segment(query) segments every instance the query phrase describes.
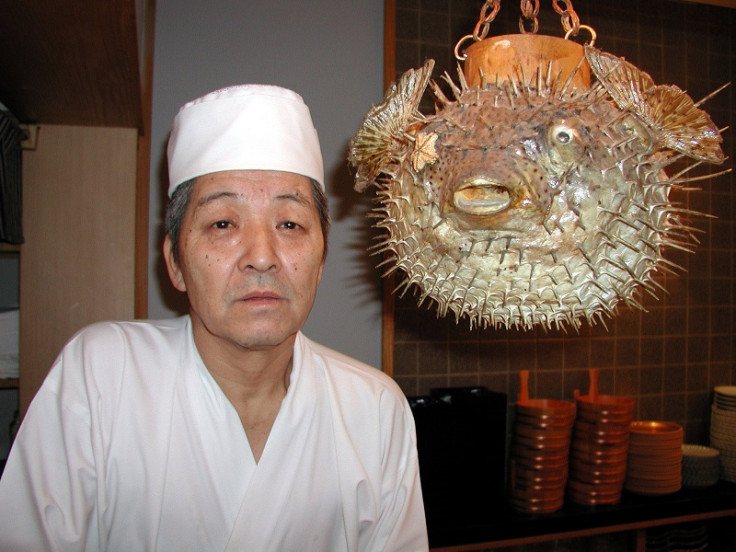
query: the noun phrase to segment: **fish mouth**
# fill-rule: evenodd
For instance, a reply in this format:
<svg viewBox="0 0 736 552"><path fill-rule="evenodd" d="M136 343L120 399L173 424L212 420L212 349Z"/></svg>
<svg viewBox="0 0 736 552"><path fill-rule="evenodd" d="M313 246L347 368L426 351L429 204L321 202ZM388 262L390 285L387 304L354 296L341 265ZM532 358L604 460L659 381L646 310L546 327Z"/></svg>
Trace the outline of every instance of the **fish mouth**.
<svg viewBox="0 0 736 552"><path fill-rule="evenodd" d="M490 216L505 211L510 207L512 200L511 193L507 187L497 182L485 179L476 179L464 184L454 191L452 201L454 208L460 212L475 216Z"/></svg>

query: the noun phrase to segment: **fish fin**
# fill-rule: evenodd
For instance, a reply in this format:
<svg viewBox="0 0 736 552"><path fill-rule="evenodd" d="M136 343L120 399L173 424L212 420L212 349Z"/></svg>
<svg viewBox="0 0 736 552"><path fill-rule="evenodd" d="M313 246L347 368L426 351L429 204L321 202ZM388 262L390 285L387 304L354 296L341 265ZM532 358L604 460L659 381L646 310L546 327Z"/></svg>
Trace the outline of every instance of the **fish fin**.
<svg viewBox="0 0 736 552"><path fill-rule="evenodd" d="M438 138L438 134L433 132L426 134L422 132L417 134L414 149L411 155L411 163L415 171L420 171L427 165L433 164L438 158L438 154L436 148L436 143Z"/></svg>
<svg viewBox="0 0 736 552"><path fill-rule="evenodd" d="M725 156L721 148L722 138L718 129L706 112L696 107L690 96L676 86L660 85L647 93L647 101L645 105L648 111L646 117L648 122L664 135L665 146L695 159L711 163L721 163L725 160Z"/></svg>
<svg viewBox="0 0 736 552"><path fill-rule="evenodd" d="M645 101L643 93L655 86L653 79L645 72L640 70L632 64L621 58L587 45L585 49L585 55L593 72L620 109L638 112L641 104Z"/></svg>
<svg viewBox="0 0 736 552"><path fill-rule="evenodd" d="M722 139L719 131L707 113L697 107L689 95L675 85L656 85L650 75L626 61L610 54L586 45L585 54L593 72L620 109L632 112L636 115L659 136L666 147L696 159L712 163L724 162L725 156L720 146Z"/></svg>
<svg viewBox="0 0 736 552"><path fill-rule="evenodd" d="M434 66L434 60L429 58L421 68L408 70L403 74L398 83L393 83L387 92L382 103L372 107L365 116L362 126L350 140L348 162L356 169L355 186L356 191L362 192L375 180L389 163L393 156L392 151L397 145L397 141L405 141L405 130L424 119L418 110L421 99L428 85Z"/></svg>

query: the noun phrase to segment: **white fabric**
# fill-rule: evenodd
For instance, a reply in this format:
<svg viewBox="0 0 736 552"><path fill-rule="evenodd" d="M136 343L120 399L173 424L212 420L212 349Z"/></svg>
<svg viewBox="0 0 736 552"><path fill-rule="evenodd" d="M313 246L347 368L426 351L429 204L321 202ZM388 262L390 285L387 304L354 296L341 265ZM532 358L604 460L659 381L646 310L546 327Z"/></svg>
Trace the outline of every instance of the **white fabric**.
<svg viewBox="0 0 736 552"><path fill-rule="evenodd" d="M80 332L63 350L24 419L0 484L0 551L158 551L162 552L269 551L412 551L428 549L418 470L413 418L404 396L390 377L298 335L290 384L260 461L256 464L237 413L202 363L192 339L188 316L165 322L100 323Z"/></svg>
<svg viewBox="0 0 736 552"><path fill-rule="evenodd" d="M184 105L175 117L168 145L169 197L181 183L202 175L227 170L275 170L301 174L316 181L324 188L324 174L322 157L317 132L314 128L309 110L301 96L290 90L271 85L238 85L215 91Z"/></svg>

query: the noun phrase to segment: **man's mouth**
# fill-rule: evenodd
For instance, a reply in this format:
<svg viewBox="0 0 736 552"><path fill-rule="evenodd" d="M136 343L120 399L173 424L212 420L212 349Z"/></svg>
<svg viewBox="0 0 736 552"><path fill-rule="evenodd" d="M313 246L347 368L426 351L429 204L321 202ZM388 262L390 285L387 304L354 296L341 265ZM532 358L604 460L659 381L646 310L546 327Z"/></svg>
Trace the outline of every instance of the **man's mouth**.
<svg viewBox="0 0 736 552"><path fill-rule="evenodd" d="M281 296L277 293L272 291L255 291L247 294L240 299L241 301L251 303L257 303L261 302L266 303L280 300Z"/></svg>

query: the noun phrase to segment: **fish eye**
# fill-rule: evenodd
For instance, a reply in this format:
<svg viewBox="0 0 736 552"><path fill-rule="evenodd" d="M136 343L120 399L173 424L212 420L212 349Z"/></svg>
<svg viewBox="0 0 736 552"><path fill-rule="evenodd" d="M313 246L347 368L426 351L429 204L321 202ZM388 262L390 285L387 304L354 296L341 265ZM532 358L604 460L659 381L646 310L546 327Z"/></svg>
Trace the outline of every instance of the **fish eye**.
<svg viewBox="0 0 736 552"><path fill-rule="evenodd" d="M550 148L550 155L554 161L567 165L571 163L575 163L584 153L585 149L585 145L576 127L568 121L555 123L547 129L547 141Z"/></svg>
<svg viewBox="0 0 736 552"><path fill-rule="evenodd" d="M552 128L550 134L555 143L563 145L569 144L571 142L575 139L575 130L571 128L566 126L561 126L559 125Z"/></svg>
<svg viewBox="0 0 736 552"><path fill-rule="evenodd" d="M565 130L562 130L557 133L556 137L558 142L563 143L568 143L572 138L569 132Z"/></svg>

